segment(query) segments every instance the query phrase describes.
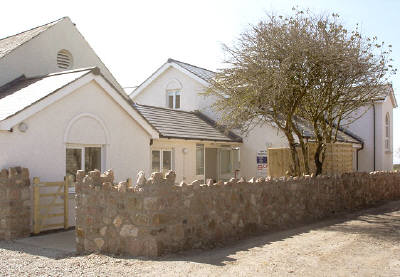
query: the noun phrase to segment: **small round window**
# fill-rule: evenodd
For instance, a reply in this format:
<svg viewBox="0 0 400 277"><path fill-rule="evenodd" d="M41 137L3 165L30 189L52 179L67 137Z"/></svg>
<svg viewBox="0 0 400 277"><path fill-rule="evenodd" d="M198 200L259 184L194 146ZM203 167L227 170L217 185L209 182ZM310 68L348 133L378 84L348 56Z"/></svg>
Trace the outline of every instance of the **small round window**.
<svg viewBox="0 0 400 277"><path fill-rule="evenodd" d="M62 50L60 50L57 54L57 66L62 69L68 69L72 67L72 56L70 52L64 49Z"/></svg>

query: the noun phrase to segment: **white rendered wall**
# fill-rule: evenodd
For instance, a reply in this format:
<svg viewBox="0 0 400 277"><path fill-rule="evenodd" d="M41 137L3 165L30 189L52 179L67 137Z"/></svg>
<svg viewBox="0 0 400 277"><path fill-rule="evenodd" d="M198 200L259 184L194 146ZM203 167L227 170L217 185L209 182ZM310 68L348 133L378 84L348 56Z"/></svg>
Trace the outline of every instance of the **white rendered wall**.
<svg viewBox="0 0 400 277"><path fill-rule="evenodd" d="M181 93L181 110L190 111L200 110L210 116L210 107L213 102L213 98L202 95L206 88L201 84L192 78L178 70L172 67L170 67L154 80L138 95L133 100L138 103L142 104L167 108L167 86L172 82L179 82L182 88Z"/></svg>
<svg viewBox="0 0 400 277"><path fill-rule="evenodd" d="M288 144L285 135L276 128L271 126L266 125L264 126L256 127L252 130L251 130L247 136L243 136L243 143L240 147L240 165L241 169L240 174L241 176L250 177L257 176L257 154L259 151L266 150L271 147L275 148L278 147L288 147Z"/></svg>
<svg viewBox="0 0 400 277"><path fill-rule="evenodd" d="M149 171L150 165L149 155L150 147L150 136L93 80L64 98L32 116L25 121L29 127L26 133L21 133L16 126L13 132L0 132L0 168L6 168L14 166L21 166L29 169L31 177L40 177L42 181L61 181L65 175L66 153L66 145L64 138L67 127L73 118L83 113L88 113L102 120L109 135L109 139L105 154L105 169L113 168L117 182L131 177L135 177L139 170ZM77 123L82 130L81 137L76 137L80 132L74 132L69 142L78 142L86 144L95 144L104 142L104 137L98 123L89 118L85 118ZM82 125L86 119L87 124Z"/></svg>
<svg viewBox="0 0 400 277"><path fill-rule="evenodd" d="M385 101L379 102L374 104L375 108L375 138L374 135L374 110L371 106L360 109L359 115L365 112L362 117L345 127L363 139L364 147L358 154L358 170L361 171L369 172L374 170L374 138L375 140L375 170L392 170L393 166L393 106L390 97L386 97ZM391 144L389 152L385 148L385 117L387 112L389 112L391 120L391 127L390 138Z"/></svg>
<svg viewBox="0 0 400 277"><path fill-rule="evenodd" d="M157 150L163 149L166 150L173 150L173 159L172 166L176 173L176 180L178 183L182 181L189 183L197 179L196 176L196 142L187 140L175 140L161 139L157 140L154 140L153 144L150 149ZM149 169L146 174L148 177L151 172L151 169ZM151 152L149 151L148 155L151 160ZM186 147L186 153L182 150Z"/></svg>
<svg viewBox="0 0 400 277"><path fill-rule="evenodd" d="M189 76L172 67L171 67L159 76L138 95L133 100L141 104L144 104L163 107L167 107L166 87L172 80L177 81L182 85L181 98L181 109L188 111L199 110L214 120L218 119L217 113L213 112L211 107L216 98L201 95L206 89L204 86ZM259 151L267 147L287 147L287 142L285 136L277 131L275 127L258 127L253 130L245 137L241 149L241 176L254 176L257 172L256 156ZM367 107L360 110L359 114L364 114L361 118L352 123L348 126L344 126L364 140L364 149L360 150L358 154L358 171L374 171L374 158L373 111L372 107ZM389 152L384 149L384 120L387 111L391 114L391 128L393 129L393 112L390 96L384 102L375 104L376 110L376 132L375 143L376 147L375 152L376 157L375 164L376 170L391 170L392 166L393 153L392 148ZM393 145L393 131L391 133L391 148Z"/></svg>
<svg viewBox="0 0 400 277"><path fill-rule="evenodd" d="M64 49L68 50L73 55L73 62L72 69L87 67L97 66L109 81L120 90L120 87L116 80L97 56L93 50L69 18L65 18L39 35L11 52L0 60L0 86L24 74L28 77L43 75L66 70L58 68L56 60L58 51Z"/></svg>
<svg viewBox="0 0 400 277"><path fill-rule="evenodd" d="M343 126L348 129L362 139L364 143L364 148L358 152L358 171L370 172L374 170L374 158L373 160L374 152L374 112L372 106L371 106L360 109L357 113L359 115L363 115L359 119L353 122L349 125Z"/></svg>
<svg viewBox="0 0 400 277"><path fill-rule="evenodd" d="M213 112L211 106L215 99L214 97L209 97L199 94L207 90L204 86L189 76L172 67L170 67L151 83L137 96L133 100L139 104L143 104L162 107L167 107L167 103L166 90L167 86L171 81L175 80L179 81L182 87L181 96L181 109L187 111L199 110L214 120L217 120L217 114ZM287 147L286 139L283 134L279 132L276 128L269 126L255 127L247 136L242 138L244 142L241 146L240 155L241 176L256 176L257 172L257 164L256 159L258 151L265 150L269 147ZM192 156L191 151L195 151L195 143L183 143L180 141L173 147L180 147L176 152L176 163L177 180L180 180L180 170L183 170L183 167L179 165L182 154L181 149L186 146L190 151L185 157L187 164L184 175L190 182L195 176L195 156Z"/></svg>

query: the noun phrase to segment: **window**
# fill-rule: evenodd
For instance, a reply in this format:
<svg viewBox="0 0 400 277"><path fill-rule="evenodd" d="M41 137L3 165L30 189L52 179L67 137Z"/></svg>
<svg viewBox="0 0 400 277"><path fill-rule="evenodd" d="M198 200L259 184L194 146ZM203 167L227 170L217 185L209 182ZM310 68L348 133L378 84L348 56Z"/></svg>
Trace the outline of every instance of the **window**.
<svg viewBox="0 0 400 277"><path fill-rule="evenodd" d="M80 147L70 147L66 149L66 176L73 175L75 180L77 170L84 170L87 172L97 169L101 171L102 170L101 165L101 159L102 155L100 146L96 147Z"/></svg>
<svg viewBox="0 0 400 277"><path fill-rule="evenodd" d="M152 153L152 172L160 172L160 168L161 161L160 157L161 155L161 151L155 150L153 150Z"/></svg>
<svg viewBox="0 0 400 277"><path fill-rule="evenodd" d="M390 150L390 133L391 129L390 124L390 115L391 114L387 113L385 119L385 148L386 150Z"/></svg>
<svg viewBox="0 0 400 277"><path fill-rule="evenodd" d="M204 149L204 145L202 144L197 144L196 147L196 175L204 175L204 158L205 154Z"/></svg>
<svg viewBox="0 0 400 277"><path fill-rule="evenodd" d="M68 176L70 175L75 176L77 171L82 169L82 149L71 149L67 148L66 151L66 175Z"/></svg>
<svg viewBox="0 0 400 277"><path fill-rule="evenodd" d="M221 149L220 152L220 171L221 175L226 174L228 174L232 172L232 153L231 149Z"/></svg>
<svg viewBox="0 0 400 277"><path fill-rule="evenodd" d="M180 91L172 91L168 92L168 107L172 109L180 109Z"/></svg>
<svg viewBox="0 0 400 277"><path fill-rule="evenodd" d="M240 148L238 147L232 149L233 161L233 169L236 170L240 170Z"/></svg>
<svg viewBox="0 0 400 277"><path fill-rule="evenodd" d="M165 173L172 169L172 150L152 150L152 172L161 172Z"/></svg>
<svg viewBox="0 0 400 277"><path fill-rule="evenodd" d="M85 167L84 167L86 172L92 171L96 169L101 170L101 148L99 147L85 147Z"/></svg>

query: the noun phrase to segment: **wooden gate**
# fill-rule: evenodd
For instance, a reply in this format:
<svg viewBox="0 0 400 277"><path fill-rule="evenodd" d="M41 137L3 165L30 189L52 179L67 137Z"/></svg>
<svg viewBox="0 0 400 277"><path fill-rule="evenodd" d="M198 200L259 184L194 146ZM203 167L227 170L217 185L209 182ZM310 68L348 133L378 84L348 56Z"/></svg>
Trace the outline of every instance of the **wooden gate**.
<svg viewBox="0 0 400 277"><path fill-rule="evenodd" d="M33 180L33 213L34 211L33 220L33 231L35 235L43 231L53 229L62 229L60 228L68 229L68 193L71 182L70 178L65 178L65 181L59 182L41 182L39 178L35 177ZM49 223L48 221L54 218L63 218L63 222Z"/></svg>

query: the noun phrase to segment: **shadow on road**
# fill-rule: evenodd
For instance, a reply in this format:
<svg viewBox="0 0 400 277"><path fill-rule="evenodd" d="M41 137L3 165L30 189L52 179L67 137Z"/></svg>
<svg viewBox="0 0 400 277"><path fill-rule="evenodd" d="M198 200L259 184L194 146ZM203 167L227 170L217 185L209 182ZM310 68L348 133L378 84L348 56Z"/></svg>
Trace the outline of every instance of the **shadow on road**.
<svg viewBox="0 0 400 277"><path fill-rule="evenodd" d="M395 202L391 202L381 207L367 210L357 217L352 221L347 221L330 226L324 230L346 233L366 235L380 240L385 240L400 243L400 201Z"/></svg>

